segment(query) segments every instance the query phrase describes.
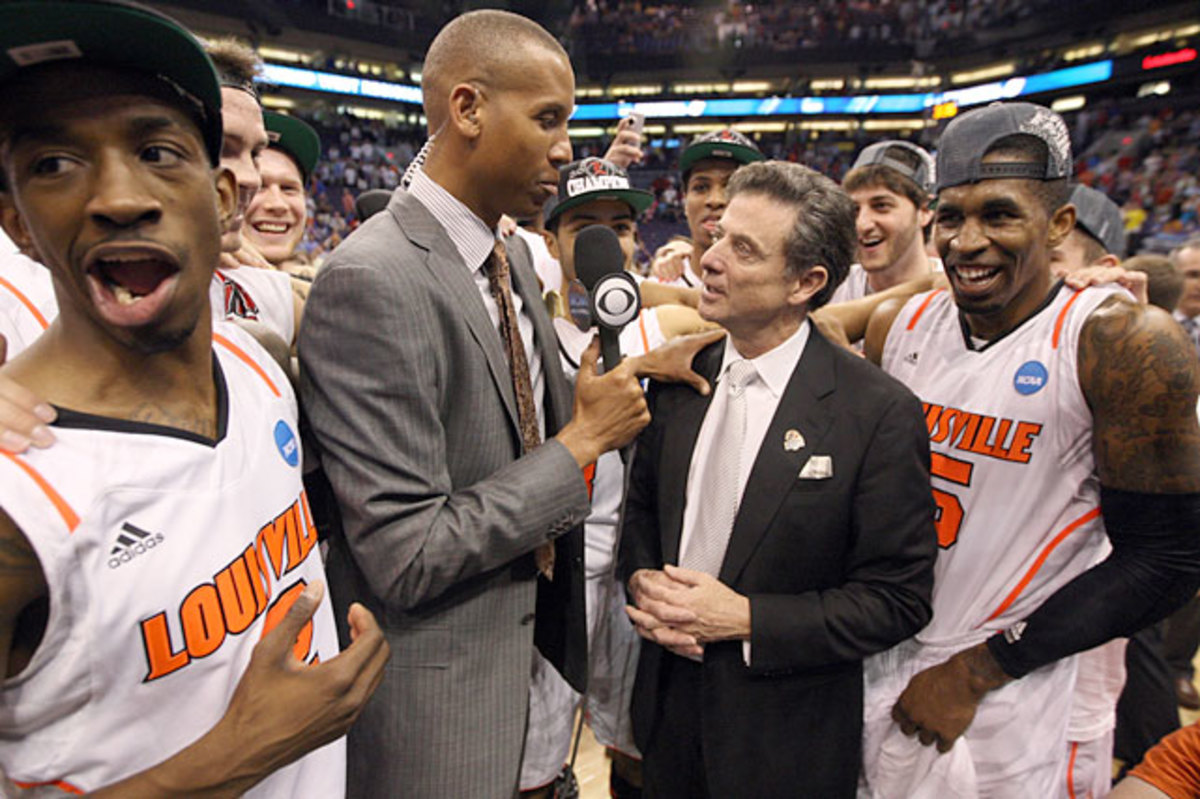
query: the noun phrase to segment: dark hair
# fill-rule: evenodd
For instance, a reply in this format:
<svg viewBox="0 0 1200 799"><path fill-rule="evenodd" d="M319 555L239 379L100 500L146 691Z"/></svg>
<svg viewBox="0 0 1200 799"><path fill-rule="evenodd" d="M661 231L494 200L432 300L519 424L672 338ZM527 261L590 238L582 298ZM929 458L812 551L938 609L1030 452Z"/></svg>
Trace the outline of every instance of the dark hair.
<svg viewBox="0 0 1200 799"><path fill-rule="evenodd" d="M795 221L785 240L786 267L792 275L800 275L815 265L823 265L830 275L827 284L809 301L809 309L813 310L824 305L847 276L856 250L855 205L847 193L832 180L800 164L777 161L751 163L738 169L729 181L728 194L731 199L739 193L760 194L796 208Z"/></svg>
<svg viewBox="0 0 1200 799"><path fill-rule="evenodd" d="M1046 142L1034 135L1021 133L1000 138L989 147L985 155L1001 154L1010 160L1033 163L1045 168L1049 162L1049 149ZM1048 214L1052 214L1059 208L1069 202L1070 188L1067 178L1044 180L1030 179L1034 193Z"/></svg>

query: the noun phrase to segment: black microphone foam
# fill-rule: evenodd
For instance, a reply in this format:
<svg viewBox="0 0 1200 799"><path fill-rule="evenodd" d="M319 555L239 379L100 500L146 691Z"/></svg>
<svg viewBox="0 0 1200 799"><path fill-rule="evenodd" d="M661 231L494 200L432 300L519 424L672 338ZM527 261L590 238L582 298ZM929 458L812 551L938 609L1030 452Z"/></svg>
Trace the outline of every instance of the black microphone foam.
<svg viewBox="0 0 1200 799"><path fill-rule="evenodd" d="M606 275L623 271L625 258L618 237L614 231L603 225L591 225L580 231L574 245L574 260L576 275L589 292L593 290L597 282Z"/></svg>

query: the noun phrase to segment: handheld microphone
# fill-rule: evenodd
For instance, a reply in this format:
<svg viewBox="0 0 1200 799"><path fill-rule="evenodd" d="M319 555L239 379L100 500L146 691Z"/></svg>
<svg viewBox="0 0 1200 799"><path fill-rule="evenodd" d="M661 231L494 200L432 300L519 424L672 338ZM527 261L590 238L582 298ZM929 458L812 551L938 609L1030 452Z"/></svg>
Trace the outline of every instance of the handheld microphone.
<svg viewBox="0 0 1200 799"><path fill-rule="evenodd" d="M618 337L622 328L637 317L641 307L640 295L636 282L624 269L625 257L616 234L608 227L601 225L591 225L579 232L574 245L574 261L576 274L590 295L590 308L593 320L599 328L604 368L606 372L616 367L622 359Z"/></svg>

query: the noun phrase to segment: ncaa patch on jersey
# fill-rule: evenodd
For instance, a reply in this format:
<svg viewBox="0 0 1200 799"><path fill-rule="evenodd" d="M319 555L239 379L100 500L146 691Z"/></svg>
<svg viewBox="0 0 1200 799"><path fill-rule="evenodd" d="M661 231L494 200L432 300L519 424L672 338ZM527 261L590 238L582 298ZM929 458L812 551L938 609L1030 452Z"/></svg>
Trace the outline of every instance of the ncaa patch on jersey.
<svg viewBox="0 0 1200 799"><path fill-rule="evenodd" d="M1039 361L1031 360L1020 366L1014 376L1014 388L1020 395L1031 395L1041 390L1046 384L1048 380L1048 372L1045 366Z"/></svg>
<svg viewBox="0 0 1200 799"><path fill-rule="evenodd" d="M299 446L295 434L287 423L283 420L278 420L274 430L274 439L278 450L282 458L289 466L296 467L299 462Z"/></svg>

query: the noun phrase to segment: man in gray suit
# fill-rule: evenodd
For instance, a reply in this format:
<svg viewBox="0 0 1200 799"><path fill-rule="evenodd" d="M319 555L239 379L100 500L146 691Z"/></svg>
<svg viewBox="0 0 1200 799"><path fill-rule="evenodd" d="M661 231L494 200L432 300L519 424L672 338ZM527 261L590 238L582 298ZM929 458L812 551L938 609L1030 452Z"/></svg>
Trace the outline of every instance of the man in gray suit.
<svg viewBox="0 0 1200 799"><path fill-rule="evenodd" d="M603 452L629 442L650 418L630 363L597 377L595 346L580 372L574 397L558 365L557 345L526 247L515 238L500 246L493 231L501 215L532 216L556 190L558 168L572 158L566 123L573 107L574 80L567 56L555 40L533 22L507 12L479 11L459 17L444 28L427 52L423 82L426 116L440 129L423 171L335 252L314 283L300 337L302 394L341 513L343 532L332 540L327 569L336 607L362 600L380 619L393 653L387 676L350 736L349 795L356 797L512 797L521 757L536 619L538 646L578 686L585 675L581 524L590 509L583 469ZM552 581L535 573L533 552L558 539Z"/></svg>

